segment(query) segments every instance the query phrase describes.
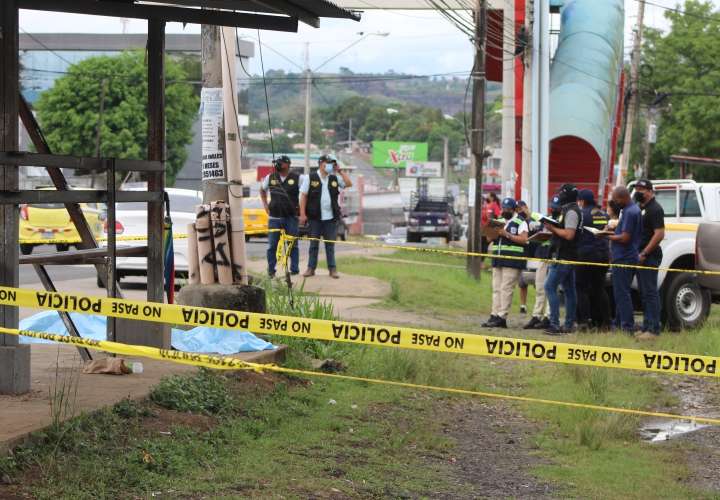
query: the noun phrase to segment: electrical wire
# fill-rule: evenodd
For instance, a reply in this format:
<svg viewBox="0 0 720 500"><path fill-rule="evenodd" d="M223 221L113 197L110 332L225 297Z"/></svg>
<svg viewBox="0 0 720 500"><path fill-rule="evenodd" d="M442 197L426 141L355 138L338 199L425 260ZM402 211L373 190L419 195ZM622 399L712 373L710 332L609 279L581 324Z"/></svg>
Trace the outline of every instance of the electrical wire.
<svg viewBox="0 0 720 500"><path fill-rule="evenodd" d="M264 60L263 58L262 43L260 40L260 29L258 29L257 32L259 44L258 45L261 64L262 77L265 96L267 117L269 133L270 135L271 151L273 159L273 163L275 160L275 155L274 142L271 121L270 109L269 102L267 85L265 77Z"/></svg>

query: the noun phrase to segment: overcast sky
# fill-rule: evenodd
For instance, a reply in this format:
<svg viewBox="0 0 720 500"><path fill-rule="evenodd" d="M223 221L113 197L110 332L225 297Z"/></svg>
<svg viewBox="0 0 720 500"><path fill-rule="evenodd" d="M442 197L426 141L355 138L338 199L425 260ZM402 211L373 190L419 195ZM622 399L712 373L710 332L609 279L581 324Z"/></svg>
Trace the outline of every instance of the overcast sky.
<svg viewBox="0 0 720 500"><path fill-rule="evenodd" d="M296 70L304 65L305 42L310 42L310 66L315 68L360 37L359 33L389 33L387 37L370 36L322 68L333 72L343 65L356 72L384 72L391 70L400 73L424 74L467 73L472 63L472 46L464 35L440 15L431 11L366 11L359 22L344 20L323 20L320 30L301 24L298 33L261 32L261 40L276 52L266 48L263 54L266 69ZM71 32L122 33L123 27L121 19L23 10L20 16L21 29L30 32ZM646 11L646 25L662 28L667 27L662 8L648 5ZM630 34L636 20L637 0L626 0L626 54L630 43ZM167 32L178 33L198 33L200 26L170 23ZM127 32L145 32L146 22L139 20L129 20L126 26ZM260 73L260 59L256 49L256 57L252 60L250 72ZM257 32L253 30L239 30L240 36L257 39ZM676 0L653 0L656 4L671 7L676 5Z"/></svg>

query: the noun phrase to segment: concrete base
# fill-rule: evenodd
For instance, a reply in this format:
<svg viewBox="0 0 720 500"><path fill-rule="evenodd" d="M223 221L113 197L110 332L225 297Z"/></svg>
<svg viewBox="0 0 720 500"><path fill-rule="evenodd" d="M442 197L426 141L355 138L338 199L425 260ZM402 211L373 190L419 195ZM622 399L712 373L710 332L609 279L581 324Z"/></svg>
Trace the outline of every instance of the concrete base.
<svg viewBox="0 0 720 500"><path fill-rule="evenodd" d="M225 285L215 284L209 285L196 284L183 287L176 296L176 303L185 305L239 311L262 313L266 312L266 303L264 290L258 287L241 285Z"/></svg>
<svg viewBox="0 0 720 500"><path fill-rule="evenodd" d="M31 384L30 365L31 361L29 345L17 345L15 346L0 346L0 394L24 394L30 391Z"/></svg>
<svg viewBox="0 0 720 500"><path fill-rule="evenodd" d="M160 323L116 318L116 339L119 343L154 347L164 349L169 349L171 345L171 330L170 325Z"/></svg>

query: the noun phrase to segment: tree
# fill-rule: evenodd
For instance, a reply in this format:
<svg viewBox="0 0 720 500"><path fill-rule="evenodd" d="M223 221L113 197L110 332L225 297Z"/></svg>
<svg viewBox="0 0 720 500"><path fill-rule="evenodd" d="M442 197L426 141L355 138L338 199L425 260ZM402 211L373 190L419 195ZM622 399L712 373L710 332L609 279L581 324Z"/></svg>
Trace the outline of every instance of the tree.
<svg viewBox="0 0 720 500"><path fill-rule="evenodd" d="M686 0L681 12L668 10L665 15L671 23L671 29L664 33L653 29L648 32L643 51L643 68L641 79L641 95L645 106L655 103L659 113L657 142L651 157L651 175L655 178L669 177L673 175L673 168L669 161L670 155L684 152L696 156L717 156L720 149L720 96L717 91L720 84L720 64L718 58L720 51L720 14L713 11L713 5L711 1ZM709 168L696 167L693 171L697 180L712 181L720 180L720 171Z"/></svg>
<svg viewBox="0 0 720 500"><path fill-rule="evenodd" d="M143 51L129 51L116 56L103 56L91 57L69 67L68 74L56 80L54 86L42 94L36 104L38 118L51 149L56 153L95 157L101 95L104 81L105 85L101 134L100 155L106 157L141 159L147 158L147 69ZM181 65L169 58L166 61L166 108L167 152L166 175L167 185L173 185L177 173L183 166L187 158L186 146L192 141L191 127L197 115L199 101L191 85L185 82L187 77Z"/></svg>

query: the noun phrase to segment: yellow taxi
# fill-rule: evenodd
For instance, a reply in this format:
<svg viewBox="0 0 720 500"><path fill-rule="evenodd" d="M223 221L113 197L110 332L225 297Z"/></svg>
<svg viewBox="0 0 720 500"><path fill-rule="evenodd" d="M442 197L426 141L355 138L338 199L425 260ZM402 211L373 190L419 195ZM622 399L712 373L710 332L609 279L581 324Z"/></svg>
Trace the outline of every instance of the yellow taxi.
<svg viewBox="0 0 720 500"><path fill-rule="evenodd" d="M63 204L59 203L47 203L30 205L26 204L20 205L20 220L19 229L21 254L26 255L31 254L35 246L54 244L58 251L67 251L70 246L81 242L80 237ZM86 203L80 203L81 207L90 228L96 238L104 236L106 216L106 208L104 204Z"/></svg>
<svg viewBox="0 0 720 500"><path fill-rule="evenodd" d="M246 241L255 236L267 235L268 223L268 217L261 200L259 197L251 197L243 199L243 216L245 228L245 231L254 233L252 234L246 234Z"/></svg>

